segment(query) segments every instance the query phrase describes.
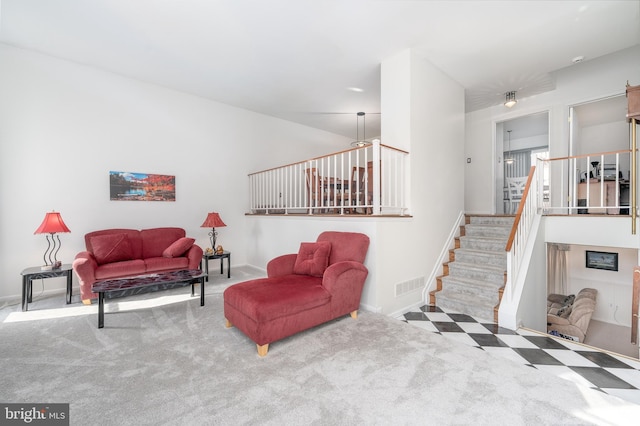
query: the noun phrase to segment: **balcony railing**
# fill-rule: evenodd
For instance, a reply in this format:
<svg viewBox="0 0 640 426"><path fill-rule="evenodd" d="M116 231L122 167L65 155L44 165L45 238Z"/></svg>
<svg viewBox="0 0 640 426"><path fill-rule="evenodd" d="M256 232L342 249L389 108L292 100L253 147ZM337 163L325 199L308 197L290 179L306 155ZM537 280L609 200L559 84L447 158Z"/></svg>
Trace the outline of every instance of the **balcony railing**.
<svg viewBox="0 0 640 426"><path fill-rule="evenodd" d="M630 198L630 168L631 150L622 150L566 157L546 159L538 159L538 168L543 171L538 173L538 203L544 214L594 214L625 215L629 214Z"/></svg>
<svg viewBox="0 0 640 426"><path fill-rule="evenodd" d="M408 211L407 191L407 152L381 144L375 139L373 144L254 173L249 175L250 197L250 209L253 214L335 214L406 215Z"/></svg>

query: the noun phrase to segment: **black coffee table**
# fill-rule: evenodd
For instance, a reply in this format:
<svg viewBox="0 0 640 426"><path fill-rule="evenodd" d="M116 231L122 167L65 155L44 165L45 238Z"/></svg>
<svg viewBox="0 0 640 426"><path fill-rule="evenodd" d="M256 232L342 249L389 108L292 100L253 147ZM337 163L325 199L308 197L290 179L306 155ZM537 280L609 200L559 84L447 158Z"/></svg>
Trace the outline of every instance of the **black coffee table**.
<svg viewBox="0 0 640 426"><path fill-rule="evenodd" d="M204 298L205 296L204 285L207 274L201 270L183 270L179 271L174 271L162 272L137 276L100 281L95 282L92 286L92 291L98 294L99 303L98 308L98 328L104 328L104 298L115 298L169 289L182 286L191 285L191 296L195 294L194 288L195 284L200 284L200 306L204 306Z"/></svg>

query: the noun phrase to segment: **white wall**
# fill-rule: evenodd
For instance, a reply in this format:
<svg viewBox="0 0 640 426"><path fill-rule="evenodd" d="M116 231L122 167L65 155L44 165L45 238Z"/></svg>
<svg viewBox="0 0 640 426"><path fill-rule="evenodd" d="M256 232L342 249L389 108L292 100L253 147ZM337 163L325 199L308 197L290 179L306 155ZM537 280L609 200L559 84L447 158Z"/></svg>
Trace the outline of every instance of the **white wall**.
<svg viewBox="0 0 640 426"><path fill-rule="evenodd" d="M36 53L0 44L0 283L0 298L19 295L21 291L21 271L27 267L41 265L46 245L43 235L32 235L47 211L59 210L72 233L61 234L62 248L57 258L69 264L77 252L84 249L83 234L93 230L115 227L146 228L158 226L181 226L203 247L208 245L207 229L199 227L209 211L218 211L228 227L219 228L218 242L232 252L233 265L246 264L254 237L248 228L245 216L248 206L248 173L343 149L349 142L347 138L215 102ZM109 201L109 170L176 175L176 202L141 202ZM46 290L64 287L64 279L50 279L43 282ZM269 242L274 248L284 242L275 238Z"/></svg>
<svg viewBox="0 0 640 426"><path fill-rule="evenodd" d="M568 282L567 290L569 294L577 294L582 288L593 288L598 290L596 308L592 318L609 323L631 327L631 306L633 290L633 268L637 264L638 256L637 250L606 247L599 246L571 245L570 250L567 254ZM585 253L588 250L618 253L618 271L611 271L586 268L585 263Z"/></svg>

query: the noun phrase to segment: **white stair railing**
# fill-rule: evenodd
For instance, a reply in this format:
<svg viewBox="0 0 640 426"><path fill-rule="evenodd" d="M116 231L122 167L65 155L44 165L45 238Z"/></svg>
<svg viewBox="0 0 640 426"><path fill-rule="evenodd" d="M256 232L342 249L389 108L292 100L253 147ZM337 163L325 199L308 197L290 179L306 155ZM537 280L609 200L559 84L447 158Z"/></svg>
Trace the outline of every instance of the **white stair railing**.
<svg viewBox="0 0 640 426"><path fill-rule="evenodd" d="M529 172L527 183L524 190L522 198L517 211L512 229L508 240L505 249L507 253L507 279L506 286L508 291L504 294L510 294L512 298L516 293L514 288L522 264L524 251L532 224L535 218L540 212L538 201L542 195L538 191L540 181L542 176L537 176L536 171L536 166L532 166Z"/></svg>

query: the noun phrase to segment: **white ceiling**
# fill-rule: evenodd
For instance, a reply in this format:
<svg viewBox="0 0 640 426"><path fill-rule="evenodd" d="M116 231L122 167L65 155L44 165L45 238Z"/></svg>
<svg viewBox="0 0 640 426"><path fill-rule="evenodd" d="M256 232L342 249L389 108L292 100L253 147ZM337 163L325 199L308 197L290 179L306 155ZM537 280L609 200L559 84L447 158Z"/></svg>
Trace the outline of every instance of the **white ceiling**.
<svg viewBox="0 0 640 426"><path fill-rule="evenodd" d="M36 51L240 107L355 138L357 111L366 111L366 136L379 135L380 113L380 64L384 59L410 47L464 86L467 112L503 103L505 91L516 90L518 99L554 89L553 71L572 65L572 57L583 56L587 61L640 43L640 1L478 1L313 0L0 0L0 42Z"/></svg>

